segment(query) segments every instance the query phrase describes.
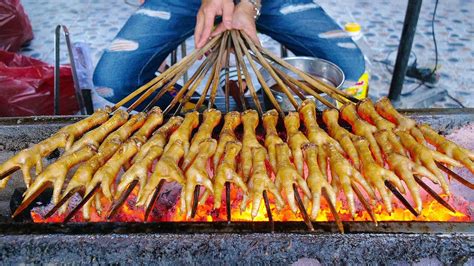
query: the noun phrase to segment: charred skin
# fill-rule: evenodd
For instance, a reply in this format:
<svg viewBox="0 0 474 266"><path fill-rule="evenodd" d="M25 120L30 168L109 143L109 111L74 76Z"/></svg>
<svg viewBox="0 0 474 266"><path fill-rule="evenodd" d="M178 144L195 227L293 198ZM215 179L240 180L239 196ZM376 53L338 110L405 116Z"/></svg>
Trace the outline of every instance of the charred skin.
<svg viewBox="0 0 474 266"><path fill-rule="evenodd" d="M20 169L21 169L23 175L25 186L29 187L32 181L30 170L35 166L35 174L38 175L43 171L42 159L50 154L57 149L63 148L66 152L70 149L74 141L90 129L107 121L109 115L110 109L106 107L105 111L100 109L90 116L78 122L64 127L50 137L30 147L21 151L0 165L0 189L4 188L10 179L10 175Z"/></svg>
<svg viewBox="0 0 474 266"><path fill-rule="evenodd" d="M354 218L356 212L354 197L354 193L352 187L353 182L357 183L362 186L369 196L370 198L374 199L375 195L374 191L360 173L354 168L350 162L337 151L332 145L327 145L323 148L328 150L331 173L332 179L332 183L333 187L337 187L342 189L347 200L349 209L349 210Z"/></svg>
<svg viewBox="0 0 474 266"><path fill-rule="evenodd" d="M319 126L316 119L316 105L314 101L308 99L308 100L303 101L299 110L300 115L302 119L306 129L306 135L310 141L320 147L322 147L326 144L330 144L334 147L342 154L344 154L344 151L340 145L336 140L332 138L322 129ZM327 161L328 155L325 149L320 149L318 155L318 161L320 164L320 168L324 175L327 176Z"/></svg>
<svg viewBox="0 0 474 266"><path fill-rule="evenodd" d="M289 204L291 210L296 213L298 208L296 204L294 195L293 184L298 185L301 189L306 197L311 198L311 193L304 179L297 171L293 165L290 160L290 152L289 148L287 144L283 143L283 144L276 144L277 158L277 172L275 180L275 184L278 190L282 192L286 197L287 201Z"/></svg>
<svg viewBox="0 0 474 266"><path fill-rule="evenodd" d="M264 144L268 151L269 161L272 168L275 173L276 171L277 164L276 159L276 145L279 144L284 143L282 139L279 137L278 132L276 128L278 122L279 116L278 112L274 109L272 109L263 114L262 121L263 119L263 126L265 130L265 140Z"/></svg>
<svg viewBox="0 0 474 266"><path fill-rule="evenodd" d="M210 138L202 141L199 145L199 151L196 155L194 160L185 173L186 183L185 181L185 186L181 193L181 211L186 213L186 217L189 219L191 216L192 207L194 191L197 185L202 185L208 190L210 194L213 194L214 192L213 186L208 173L206 169L207 164L210 158L214 155L217 145L217 141Z"/></svg>
<svg viewBox="0 0 474 266"><path fill-rule="evenodd" d="M255 131L258 125L259 121L258 113L254 110L248 110L242 113L243 132L243 138L242 142L243 146L241 153L241 160L243 176L244 181L247 182L249 178L252 167L252 149L255 148L263 147L257 139Z"/></svg>
<svg viewBox="0 0 474 266"><path fill-rule="evenodd" d="M312 143L308 143L303 146L304 155L305 159L308 169L308 176L306 181L311 192L312 198L312 208L310 214L311 219L315 220L317 218L320 208L322 190L325 189L330 201L335 207L336 203L336 192L325 177L319 168L317 161L318 148L316 144Z"/></svg>
<svg viewBox="0 0 474 266"><path fill-rule="evenodd" d="M357 114L355 105L348 103L342 107L340 111L341 113L341 117L351 125L353 133L359 136L366 138L370 146L370 149L376 161L382 167L384 163L381 151L373 135L377 131L376 127L361 119ZM364 160L359 155L360 160Z"/></svg>
<svg viewBox="0 0 474 266"><path fill-rule="evenodd" d="M185 185L185 178L183 173L181 169L178 165L180 161L184 155L184 148L182 140L177 140L170 146L168 150L163 152L163 154L158 162L155 166L154 170L152 174L149 178L144 186L140 190L137 201L137 206L149 205L153 197L154 192L161 180L165 180L169 182L175 181L183 186Z"/></svg>
<svg viewBox="0 0 474 266"><path fill-rule="evenodd" d="M370 150L368 141L365 139L358 136L354 142L357 150L361 159L361 173L373 188L373 189L378 191L383 201L388 212L391 213L393 209L390 195L385 186L385 179L391 182L404 194L404 188L399 179L393 172L384 168L377 164L373 158Z"/></svg>
<svg viewBox="0 0 474 266"><path fill-rule="evenodd" d="M221 158L225 151L225 148L228 142L238 141L238 140L235 134L235 130L241 123L241 116L239 112L233 111L226 114L224 118L224 124L222 128L220 133L217 147L216 152L213 159L214 166L218 165Z"/></svg>
<svg viewBox="0 0 474 266"><path fill-rule="evenodd" d="M74 143L70 150L65 154L74 152L80 149L86 145L92 145L96 147L99 147L103 140L113 131L128 121L129 115L126 111L120 109L115 112L113 116L104 123L95 129L87 133L80 139Z"/></svg>
<svg viewBox="0 0 474 266"><path fill-rule="evenodd" d="M388 138L388 130L380 130L374 135L379 145L382 149L384 153L389 167L398 177L404 181L407 186L414 201L416 210L421 213L422 207L422 201L421 196L419 191L419 187L414 178L414 174L421 176L427 177L433 181L433 182L437 183L437 177L433 175L430 171L421 165L414 162L405 156L400 154L396 152Z"/></svg>
<svg viewBox="0 0 474 266"><path fill-rule="evenodd" d="M253 169L252 174L248 183L249 194L245 194L241 203L241 211L245 210L250 200L252 201L252 209L251 214L253 219L258 215L258 211L260 207L263 197L263 191L271 192L274 196L276 201L276 206L278 210L282 209L284 206L284 201L275 185L268 175L268 172L265 165L265 162L267 155L265 148L261 147L256 147L252 149L253 161Z"/></svg>
<svg viewBox="0 0 474 266"><path fill-rule="evenodd" d="M30 187L25 191L23 202L28 201L30 197L40 190L44 189L44 186L51 185L52 183L53 189L53 195L52 200L53 204L57 204L59 200L60 193L68 172L72 168L76 165L87 160L92 157L95 153L95 147L88 145L77 151L68 155L62 156L58 160L51 164L39 175L37 177Z"/></svg>
<svg viewBox="0 0 474 266"><path fill-rule="evenodd" d="M222 160L217 169L214 179L214 208L219 209L221 205L222 195L223 190L226 182L231 182L235 184L242 189L244 193L247 193L247 186L243 181L240 175L238 175L236 171L237 165L237 158L242 147L241 143L237 141L230 141L226 144L224 156Z"/></svg>
<svg viewBox="0 0 474 266"><path fill-rule="evenodd" d="M180 126L183 121L183 117L175 116L177 117L172 117L152 135L152 137L143 145L139 151L132 160L132 164L141 160L146 156L152 147L158 147L163 149L167 143L169 135L173 132Z"/></svg>
<svg viewBox="0 0 474 266"><path fill-rule="evenodd" d="M130 139L122 145L116 153L101 167L97 171L94 175L92 179L88 184L86 188L86 194L92 191L97 184L100 184L100 191L94 195L96 199L95 203L97 211L101 211L100 200L100 196L103 195L107 199L111 201L113 198L113 185L116 178L125 163L133 157L138 151L140 144L139 142L133 139ZM83 215L84 219L89 220L90 218L90 209L91 199L82 207Z"/></svg>
<svg viewBox="0 0 474 266"><path fill-rule="evenodd" d="M352 134L344 128L339 125L339 111L335 109L328 109L323 112L323 122L327 125L328 129L329 135L338 141L352 162L356 169L359 169L360 165L360 161L357 152L353 143L351 139Z"/></svg>
<svg viewBox="0 0 474 266"><path fill-rule="evenodd" d="M186 156L188 154L190 145L190 139L192 131L199 125L199 113L195 111L186 114L183 121L177 130L172 133L167 144L164 149L164 152L168 151L173 144L178 140L180 140L183 146L184 150L184 155Z"/></svg>
<svg viewBox="0 0 474 266"><path fill-rule="evenodd" d="M375 104L375 108L378 114L379 114L386 119L396 124L398 129L400 130L409 132L416 140L418 142L422 144L426 144L423 135L420 130L416 126L416 121L412 119L406 117L399 113L393 106L388 98L383 97Z"/></svg>
<svg viewBox="0 0 474 266"><path fill-rule="evenodd" d="M292 155L294 164L300 176L303 176L304 159L303 156L302 146L306 144L310 143L306 136L299 130L300 124L299 114L295 112L291 112L284 118L284 122L287 134L287 142L291 150Z"/></svg>
<svg viewBox="0 0 474 266"><path fill-rule="evenodd" d="M206 139L211 138L214 128L220 123L221 117L221 111L214 109L206 109L203 113L203 121L192 139L190 148L188 153L186 154L182 164L183 169L186 169L190 164L196 155L199 151L199 146L202 141Z"/></svg>
<svg viewBox="0 0 474 266"><path fill-rule="evenodd" d="M474 174L474 152L467 149L463 148L451 141L440 135L430 127L427 125L419 125L418 127L424 136L427 141L434 146L435 146L438 151L458 161L464 165L470 172Z"/></svg>
<svg viewBox="0 0 474 266"><path fill-rule="evenodd" d="M437 161L458 167L463 166L455 160L439 152L430 149L419 143L414 139L412 135L404 131L399 131L396 133L400 138L401 142L405 148L409 151L412 158L415 162L424 166L432 172L437 178L438 182L445 193L449 195L450 193L449 187L446 178L437 166L435 162Z"/></svg>

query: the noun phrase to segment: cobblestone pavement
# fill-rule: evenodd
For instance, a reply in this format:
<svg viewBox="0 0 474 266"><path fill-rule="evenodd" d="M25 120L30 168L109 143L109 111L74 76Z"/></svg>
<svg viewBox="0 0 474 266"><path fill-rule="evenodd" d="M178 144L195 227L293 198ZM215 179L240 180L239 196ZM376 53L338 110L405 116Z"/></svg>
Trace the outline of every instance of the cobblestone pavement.
<svg viewBox="0 0 474 266"><path fill-rule="evenodd" d="M474 107L474 90L470 87L474 82L474 0L453 0L451 1L440 1L435 26L439 52L439 82L432 86L420 86L415 92L403 97L398 105L403 108ZM23 4L32 21L35 37L30 46L24 48L23 53L50 63L54 61L53 37L54 29L57 24L68 25L74 41L87 43L91 51L92 62L96 64L101 54L127 19L136 9L134 0L128 0L129 4L122 0L101 1L97 0L23 0ZM354 20L362 25L367 41L372 49L370 53L373 62L377 65L370 88L370 96L375 99L387 94L390 83L392 66L394 62L403 23L407 1L373 0L321 0L317 2L341 25ZM423 4L413 48L413 57L417 59L418 67L434 67L435 55L432 37L431 22L435 0L425 0ZM280 49L278 43L265 36L261 36L263 45L278 53ZM419 82L408 79L405 83L403 93L407 93L418 87ZM187 42L188 53L194 48L191 37ZM63 54L62 59L63 63L67 63L66 49L62 49Z"/></svg>

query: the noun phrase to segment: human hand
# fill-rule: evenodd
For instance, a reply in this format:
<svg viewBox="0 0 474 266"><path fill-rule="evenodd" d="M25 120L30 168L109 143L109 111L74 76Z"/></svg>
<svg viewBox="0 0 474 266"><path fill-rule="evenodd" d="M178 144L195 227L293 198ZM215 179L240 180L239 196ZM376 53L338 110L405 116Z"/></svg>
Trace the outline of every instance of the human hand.
<svg viewBox="0 0 474 266"><path fill-rule="evenodd" d="M200 8L198 12L195 30L195 47L198 49L204 46L207 41L211 35L212 30L214 25L214 21L216 16L222 16L222 23L223 31L226 29L231 29L232 23L232 18L234 11L234 4L232 0L203 0Z"/></svg>
<svg viewBox="0 0 474 266"><path fill-rule="evenodd" d="M243 0L236 6L231 18L231 22L230 27L224 23L221 23L214 31L211 36L213 37L218 35L226 30L231 29L236 29L244 31L251 39L256 45L260 45L260 42L257 33L255 19L255 10L253 4L245 0Z"/></svg>

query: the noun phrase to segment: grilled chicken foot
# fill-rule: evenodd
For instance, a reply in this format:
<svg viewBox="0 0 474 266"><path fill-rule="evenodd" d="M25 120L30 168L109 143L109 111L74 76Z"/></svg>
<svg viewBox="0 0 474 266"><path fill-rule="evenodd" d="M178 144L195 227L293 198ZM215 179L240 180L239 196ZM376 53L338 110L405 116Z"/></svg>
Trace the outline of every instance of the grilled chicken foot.
<svg viewBox="0 0 474 266"><path fill-rule="evenodd" d="M221 130L218 141L216 152L213 159L214 167L218 165L225 151L226 146L228 142L237 141L238 140L235 134L235 130L241 123L241 117L240 113L236 111L228 112L224 117L224 124Z"/></svg>
<svg viewBox="0 0 474 266"><path fill-rule="evenodd" d="M273 194L275 198L276 202L276 206L278 210L282 209L284 206L284 201L279 191L276 186L270 178L266 167L265 162L267 155L265 148L261 147L256 147L252 149L253 165L253 169L252 174L248 183L249 193L244 195L241 205L241 211L245 210L249 201L252 200L252 209L251 214L253 219L257 216L263 197L263 191L267 191Z"/></svg>
<svg viewBox="0 0 474 266"><path fill-rule="evenodd" d="M263 126L265 130L265 139L264 144L268 151L269 161L272 168L275 173L276 171L277 164L276 157L276 145L284 142L279 136L278 132L276 128L278 121L279 116L278 112L274 109L272 109L263 114L262 121L263 119Z"/></svg>
<svg viewBox="0 0 474 266"><path fill-rule="evenodd" d="M287 134L287 142L291 150L292 155L294 164L300 176L303 176L304 159L303 156L302 146L311 142L306 137L299 129L300 125L300 121L299 114L295 112L291 112L284 118L284 122ZM317 163L317 161L314 162Z"/></svg>
<svg viewBox="0 0 474 266"><path fill-rule="evenodd" d="M191 134L195 128L199 126L199 113L195 111L186 114L183 121L177 130L172 133L170 137L167 145L165 146L164 151L165 152L179 139L182 143L184 149L185 157L189 151Z"/></svg>
<svg viewBox="0 0 474 266"><path fill-rule="evenodd" d="M307 183L312 195L312 208L310 214L311 219L315 220L317 217L320 209L321 195L323 189L325 189L330 201L335 207L336 203L336 193L335 191L328 181L326 177L324 177L318 165L317 160L318 148L316 144L312 143L308 143L303 146L304 155L305 159L308 169L308 176L306 180Z"/></svg>
<svg viewBox="0 0 474 266"><path fill-rule="evenodd" d="M242 143L243 145L241 153L241 160L243 176L244 181L247 182L249 178L252 167L252 149L255 148L263 147L257 139L255 131L259 123L259 119L257 111L249 109L242 114L243 131L243 136Z"/></svg>

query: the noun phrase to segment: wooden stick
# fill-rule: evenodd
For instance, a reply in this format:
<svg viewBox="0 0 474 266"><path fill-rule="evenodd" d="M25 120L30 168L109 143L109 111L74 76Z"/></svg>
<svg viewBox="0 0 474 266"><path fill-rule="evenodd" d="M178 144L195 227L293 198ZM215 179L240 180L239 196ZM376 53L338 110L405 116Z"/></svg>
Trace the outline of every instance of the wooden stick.
<svg viewBox="0 0 474 266"><path fill-rule="evenodd" d="M230 105L229 96L230 92L229 91L230 73L229 69L231 49L231 43L229 40L227 43L226 52L225 71L225 109L226 113L230 112Z"/></svg>
<svg viewBox="0 0 474 266"><path fill-rule="evenodd" d="M325 188L323 188L322 192L323 196L328 204L330 208L330 210L333 215L338 228L340 232L340 233L344 234L344 228L341 220L335 207L331 201L330 202L330 198Z"/></svg>
<svg viewBox="0 0 474 266"><path fill-rule="evenodd" d="M48 186L50 182L46 182L36 191L31 196L26 199L23 199L22 203L21 204L15 211L12 216L12 218L14 218L26 209L40 194L44 192Z"/></svg>
<svg viewBox="0 0 474 266"><path fill-rule="evenodd" d="M241 36L244 36L250 48L257 57L259 61L263 68L265 68L267 71L272 77L276 82L282 91L285 93L296 110L298 109L298 104L295 99L292 93L290 93L288 89L283 82L278 76L273 69L253 43L250 39L245 33L241 32Z"/></svg>
<svg viewBox="0 0 474 266"><path fill-rule="evenodd" d="M191 214L191 218L193 218L195 217L198 205L200 192L200 185L196 185L194 192L193 198L193 202ZM182 200L184 200L183 198Z"/></svg>
<svg viewBox="0 0 474 266"><path fill-rule="evenodd" d="M385 185L400 201L411 213L417 217L418 216L419 216L418 212L414 209L408 201L396 188L390 181L386 180L384 181Z"/></svg>
<svg viewBox="0 0 474 266"><path fill-rule="evenodd" d="M151 212L155 204L159 197L161 189L165 182L165 181L163 178L158 184L153 194L152 198L150 202L146 208L144 218L145 223L148 219L149 215Z"/></svg>
<svg viewBox="0 0 474 266"><path fill-rule="evenodd" d="M230 223L231 221L231 200L230 198L231 186L230 182L226 182L225 184L226 194L226 206L227 222Z"/></svg>
<svg viewBox="0 0 474 266"><path fill-rule="evenodd" d="M107 219L111 219L117 212L120 208L131 193L138 183L140 181L136 179L137 180L133 180L129 185L127 189L116 202L113 203L112 206L111 210L107 218Z"/></svg>
<svg viewBox="0 0 474 266"><path fill-rule="evenodd" d="M241 70L240 61L239 61L236 53L234 53L236 64L236 69L238 80L238 84L240 91L240 101L242 105L242 108L244 111L247 110L247 103L245 97L245 92L242 78L242 74Z"/></svg>
<svg viewBox="0 0 474 266"><path fill-rule="evenodd" d="M179 64L175 64L161 74L160 76L156 77L149 82L143 85L139 88L117 103L112 109L113 112L137 96L146 91L151 90L155 90L160 87L163 86L164 82L158 86L152 86L152 85L162 81L163 79L168 77L172 75L172 73L184 63L195 58L201 57L205 53L214 46L221 37L221 35L219 35L210 40L205 46L198 50L193 51L193 52L181 60ZM149 93L150 94L153 92Z"/></svg>
<svg viewBox="0 0 474 266"><path fill-rule="evenodd" d="M378 226L378 222L377 220L374 212L370 205L361 192L358 187L354 182L351 182L351 186L357 197L362 204L364 208L368 213L375 225Z"/></svg>
<svg viewBox="0 0 474 266"><path fill-rule="evenodd" d="M95 186L82 200L66 217L63 222L64 223L66 223L70 221L74 216L95 194L99 189L101 185L101 183L100 182L95 185Z"/></svg>
<svg viewBox="0 0 474 266"><path fill-rule="evenodd" d="M299 209L307 226L310 231L314 231L314 228L308 214L307 213L302 200L298 192L298 190L296 184L293 184L294 196L295 198Z"/></svg>
<svg viewBox="0 0 474 266"><path fill-rule="evenodd" d="M290 76L285 74L285 73L276 67L272 65L271 65L273 69L284 83L292 90L294 94L298 96L302 101L306 100L306 97L293 82L291 82L289 78Z"/></svg>
<svg viewBox="0 0 474 266"><path fill-rule="evenodd" d="M442 164L438 162L436 162L437 166L443 171L465 186L471 189L474 189L474 184L470 182L453 171L447 167Z"/></svg>
<svg viewBox="0 0 474 266"><path fill-rule="evenodd" d="M259 113L260 117L263 115L263 110L260 104L260 102L256 93L256 90L253 84L252 79L249 73L244 60L243 58L242 51L241 49L245 49L246 48L242 48L237 40L238 36L236 31L232 31L232 39L237 59L239 62L243 72L245 79L253 100L257 108L257 112Z"/></svg>
<svg viewBox="0 0 474 266"><path fill-rule="evenodd" d="M267 214L268 218L270 224L271 232L274 233L275 229L274 221L272 216L271 207L270 209L270 204L267 192L265 189L263 192L263 197Z"/></svg>
<svg viewBox="0 0 474 266"><path fill-rule="evenodd" d="M73 195L83 189L80 187L76 187L70 191L62 198L61 199L45 216L44 218L47 219L49 218L70 199Z"/></svg>
<svg viewBox="0 0 474 266"><path fill-rule="evenodd" d="M265 93L268 97L270 101L275 108L279 113L282 118L285 116L279 104L275 98L271 90L268 86L260 71L258 69L254 62L255 58L250 55L247 49L243 48L244 53L247 58L263 89ZM237 38L241 45L241 47L246 47L244 42L242 38Z"/></svg>
<svg viewBox="0 0 474 266"><path fill-rule="evenodd" d="M211 92L208 105L208 109L212 108L214 106L215 100L217 94L217 90L219 86L219 81L220 75L219 75L222 68L222 64L223 58L225 55L226 50L224 49L227 47L227 43L229 40L229 33L230 32L226 31L222 40L221 43L220 47L216 64L216 70L214 74Z"/></svg>
<svg viewBox="0 0 474 266"><path fill-rule="evenodd" d="M447 202L432 189L424 182L418 176L414 175L414 178L417 183L426 191L438 202L443 206L452 212L456 212L456 210Z"/></svg>

